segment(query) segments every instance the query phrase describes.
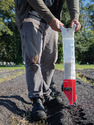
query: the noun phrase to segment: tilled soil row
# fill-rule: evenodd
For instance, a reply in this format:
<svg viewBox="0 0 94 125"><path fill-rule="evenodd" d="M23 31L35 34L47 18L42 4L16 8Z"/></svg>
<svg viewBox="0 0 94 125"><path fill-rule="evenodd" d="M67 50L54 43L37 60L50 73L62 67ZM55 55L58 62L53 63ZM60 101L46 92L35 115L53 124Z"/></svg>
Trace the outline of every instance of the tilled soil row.
<svg viewBox="0 0 94 125"><path fill-rule="evenodd" d="M80 74L80 77L84 78L83 77L87 79L87 81L91 81L91 84L94 83L94 69L86 69L82 70L77 70L76 72Z"/></svg>
<svg viewBox="0 0 94 125"><path fill-rule="evenodd" d="M61 91L61 87L60 87L63 82L64 72L56 70L54 75L53 80L56 83L52 85L56 87L52 87L55 89L55 93L57 90L57 96L59 92L59 96L63 99L63 109L62 113L64 113L62 119L62 124L67 125L93 125L94 123L94 96L93 97L94 93L94 86L86 83L79 79L76 79L77 83L76 84L77 97L76 106L77 107L69 106L69 103L67 99L63 93ZM63 120L66 119L67 119L67 121Z"/></svg>
<svg viewBox="0 0 94 125"><path fill-rule="evenodd" d="M3 77L11 77L9 76L20 71L24 71L23 72L25 71L22 69L19 69L15 70L0 70L1 71L0 74L0 78Z"/></svg>
<svg viewBox="0 0 94 125"><path fill-rule="evenodd" d="M62 99L62 104L58 105L56 105L52 104L51 106L47 107L45 107L48 116L46 120L41 121L37 122L34 122L31 116L31 114L32 106L30 101L27 96L27 90L25 78L25 74L21 76L6 82L1 83L0 86L0 125L40 125L38 124L45 125L93 125L94 123L94 86L88 84L84 82L79 79L77 79L77 85L76 83L77 93L77 97L76 106L74 107L69 105L69 103L63 92L61 91L61 87L63 80L64 76L64 72L62 71L56 70L53 77L53 81L51 85L52 93L53 96L60 96Z"/></svg>

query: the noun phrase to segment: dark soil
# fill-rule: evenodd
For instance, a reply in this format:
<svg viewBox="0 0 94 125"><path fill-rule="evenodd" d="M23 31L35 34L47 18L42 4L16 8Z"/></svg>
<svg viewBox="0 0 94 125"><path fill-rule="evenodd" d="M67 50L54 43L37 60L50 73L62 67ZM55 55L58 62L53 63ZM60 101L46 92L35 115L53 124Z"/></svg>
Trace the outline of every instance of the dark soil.
<svg viewBox="0 0 94 125"><path fill-rule="evenodd" d="M53 96L60 96L62 99L62 104L49 107L46 107L46 111L48 116L46 120L44 121L34 122L31 116L32 106L30 101L27 96L27 88L25 79L25 75L15 78L9 81L4 82L0 84L0 125L94 125L94 86L86 83L79 79L76 79L77 83L76 85L77 91L77 97L76 106L70 106L68 101L64 94L61 90L61 86L63 81L64 75L64 73L65 72L56 70L53 77L53 81L51 85L52 93ZM89 77L93 79L94 71L94 70L88 70L78 71L80 72L87 75ZM0 74L1 75L3 76L3 70Z"/></svg>

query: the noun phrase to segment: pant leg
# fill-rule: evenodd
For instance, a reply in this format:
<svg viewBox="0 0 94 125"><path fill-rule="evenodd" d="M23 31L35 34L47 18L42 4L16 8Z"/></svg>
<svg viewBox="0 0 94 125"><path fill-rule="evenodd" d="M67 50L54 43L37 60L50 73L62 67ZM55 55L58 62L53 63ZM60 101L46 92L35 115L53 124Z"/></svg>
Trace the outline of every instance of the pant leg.
<svg viewBox="0 0 94 125"><path fill-rule="evenodd" d="M46 31L45 31L43 43L43 50L41 60L41 67L43 78L47 85L50 87L50 85L53 75L55 67L55 63L57 59L58 48L57 46L58 36L58 32L55 31L50 28L50 27L49 25ZM44 88L44 94L50 94L47 92L45 92L45 86Z"/></svg>
<svg viewBox="0 0 94 125"><path fill-rule="evenodd" d="M26 74L26 78L28 90L28 97L32 99L33 98L37 97L41 97L42 99L43 95L43 85L45 84L45 89L48 90L49 88L47 84L46 85L43 79L40 66L40 61L42 50L42 34L43 30L45 27L45 25L40 23L41 22L35 19L29 18L23 23L23 25L21 31L22 48L22 51L25 62Z"/></svg>

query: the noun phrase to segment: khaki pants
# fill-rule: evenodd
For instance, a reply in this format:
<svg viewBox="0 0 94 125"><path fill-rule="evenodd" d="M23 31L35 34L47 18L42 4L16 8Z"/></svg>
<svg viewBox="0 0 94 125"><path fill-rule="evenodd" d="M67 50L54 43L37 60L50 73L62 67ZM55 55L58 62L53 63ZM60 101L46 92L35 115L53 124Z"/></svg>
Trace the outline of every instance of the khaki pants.
<svg viewBox="0 0 94 125"><path fill-rule="evenodd" d="M28 97L31 99L37 97L43 98L43 95L46 94L50 94L50 85L53 74L54 73L55 63L57 59L57 47L58 33L50 28L48 24L44 23L39 19L38 18L34 18L34 16L31 17L33 18L29 18L25 19L21 29L21 34L22 48L22 52L25 63L26 73L26 78L28 90Z"/></svg>

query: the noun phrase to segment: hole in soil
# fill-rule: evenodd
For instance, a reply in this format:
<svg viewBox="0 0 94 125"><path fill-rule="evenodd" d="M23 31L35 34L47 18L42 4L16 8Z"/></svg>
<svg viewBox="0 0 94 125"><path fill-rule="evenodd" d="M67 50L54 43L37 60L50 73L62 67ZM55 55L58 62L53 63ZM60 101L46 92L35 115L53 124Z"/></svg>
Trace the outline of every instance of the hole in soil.
<svg viewBox="0 0 94 125"><path fill-rule="evenodd" d="M62 125L62 123L60 123L60 119L64 117L63 113L59 112L60 113L57 113L48 118L46 121L48 124L49 125Z"/></svg>
<svg viewBox="0 0 94 125"><path fill-rule="evenodd" d="M81 108L80 107L79 113L79 117L83 120L87 120L85 117L86 114L82 111L85 111Z"/></svg>
<svg viewBox="0 0 94 125"><path fill-rule="evenodd" d="M84 125L83 122L79 121L80 122L75 122L80 125Z"/></svg>
<svg viewBox="0 0 94 125"><path fill-rule="evenodd" d="M84 120L88 120L85 118L84 119L85 113L80 113L80 117Z"/></svg>

